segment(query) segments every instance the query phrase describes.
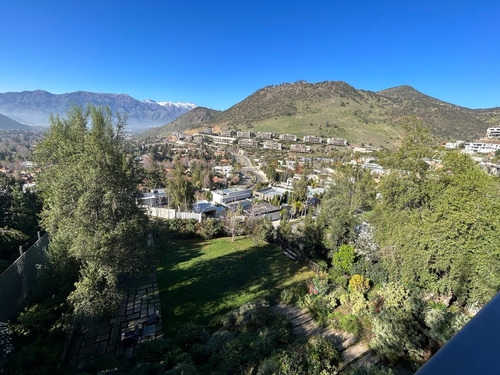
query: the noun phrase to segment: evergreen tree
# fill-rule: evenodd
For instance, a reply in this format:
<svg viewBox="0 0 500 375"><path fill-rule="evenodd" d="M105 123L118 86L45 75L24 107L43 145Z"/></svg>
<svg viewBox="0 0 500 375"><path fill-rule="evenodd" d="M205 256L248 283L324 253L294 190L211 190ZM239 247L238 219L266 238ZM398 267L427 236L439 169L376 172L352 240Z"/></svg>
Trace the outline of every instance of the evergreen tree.
<svg viewBox="0 0 500 375"><path fill-rule="evenodd" d="M67 112L67 118L51 117L50 128L42 142L37 145L35 152L35 160L43 172L37 174L37 185L45 199L42 214L42 224L51 235L50 260L65 263L69 267L77 266L79 270L79 280L69 298L78 317L94 317L114 311L122 296L119 289L120 276L137 274L147 271L150 248L146 243L147 218L137 205L138 196L136 171L132 158L124 152L125 143L122 133L124 122L119 116L115 124L109 110L89 106L86 110L76 106Z"/></svg>
<svg viewBox="0 0 500 375"><path fill-rule="evenodd" d="M193 184L191 182L185 174L184 166L179 162L177 161L174 166L174 170L169 178L167 182L167 188L169 196L169 206L176 209L186 211L190 211L195 201Z"/></svg>

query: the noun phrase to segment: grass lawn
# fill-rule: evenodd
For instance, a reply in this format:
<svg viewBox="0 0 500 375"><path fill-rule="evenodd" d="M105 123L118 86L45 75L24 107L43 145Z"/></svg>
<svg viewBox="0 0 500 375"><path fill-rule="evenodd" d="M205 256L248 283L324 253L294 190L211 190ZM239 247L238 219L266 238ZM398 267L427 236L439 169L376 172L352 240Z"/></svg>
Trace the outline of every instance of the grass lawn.
<svg viewBox="0 0 500 375"><path fill-rule="evenodd" d="M262 243L257 245L249 237L237 237L233 243L230 238L215 239L206 241L198 239L188 240L180 240L166 244L162 264L158 269L158 278L164 331L169 335L175 333L178 328L190 321L201 324L206 324L215 316L237 308L246 302L264 298L271 302L277 300L282 289L313 275L306 268L288 258L276 246Z"/></svg>

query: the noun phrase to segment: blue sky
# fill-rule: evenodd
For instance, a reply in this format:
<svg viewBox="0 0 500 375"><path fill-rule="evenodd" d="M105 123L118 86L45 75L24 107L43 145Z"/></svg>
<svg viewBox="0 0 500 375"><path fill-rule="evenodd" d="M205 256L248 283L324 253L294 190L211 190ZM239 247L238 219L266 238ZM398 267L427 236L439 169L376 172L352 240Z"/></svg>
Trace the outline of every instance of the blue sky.
<svg viewBox="0 0 500 375"><path fill-rule="evenodd" d="M409 85L426 94L456 104L472 108L500 107L500 2L496 0L463 1L363 0L296 1L182 0L115 0L27 1L4 1L0 8L0 92L42 89L56 94L81 90L128 94L138 99L151 99L159 101L185 101L225 110L264 86L300 80L311 82L341 79L357 88L376 91L399 85Z"/></svg>

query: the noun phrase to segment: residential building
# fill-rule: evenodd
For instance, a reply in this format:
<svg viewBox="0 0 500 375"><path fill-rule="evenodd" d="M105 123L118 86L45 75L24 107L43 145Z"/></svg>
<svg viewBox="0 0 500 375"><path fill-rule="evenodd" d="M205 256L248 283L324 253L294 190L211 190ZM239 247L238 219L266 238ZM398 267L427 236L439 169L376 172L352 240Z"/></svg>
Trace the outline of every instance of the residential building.
<svg viewBox="0 0 500 375"><path fill-rule="evenodd" d="M280 220L281 208L273 205L267 202L254 203L251 209L247 214L252 215L257 218L263 217L269 220L274 221Z"/></svg>
<svg viewBox="0 0 500 375"><path fill-rule="evenodd" d="M194 143L201 144L204 142L205 138L203 135L199 134L193 136L193 140L192 140Z"/></svg>
<svg viewBox="0 0 500 375"><path fill-rule="evenodd" d="M252 132L248 131L238 130L237 133L236 132L238 138L252 138L256 135Z"/></svg>
<svg viewBox="0 0 500 375"><path fill-rule="evenodd" d="M254 191L254 195L259 199L269 202L276 198L277 197L281 199L283 195L287 192L287 190L282 188L276 187L266 187L268 188L261 189Z"/></svg>
<svg viewBox="0 0 500 375"><path fill-rule="evenodd" d="M235 132L232 130L221 130L219 134L220 136L225 137L233 137L235 136Z"/></svg>
<svg viewBox="0 0 500 375"><path fill-rule="evenodd" d="M183 140L186 139L186 134L182 132L177 131L173 131L172 134L175 137L179 140Z"/></svg>
<svg viewBox="0 0 500 375"><path fill-rule="evenodd" d="M226 205L226 204L251 197L252 194L250 189L233 188L231 189L224 189L220 190L212 191L212 202L216 204Z"/></svg>
<svg viewBox="0 0 500 375"><path fill-rule="evenodd" d="M148 193L143 193L141 198L141 205L149 207L162 207L167 204L168 199L167 198L166 194L165 189L155 189Z"/></svg>
<svg viewBox="0 0 500 375"><path fill-rule="evenodd" d="M306 153L310 152L310 146L309 146L302 144L292 144L290 147L290 152Z"/></svg>
<svg viewBox="0 0 500 375"><path fill-rule="evenodd" d="M259 139L265 139L269 140L273 139L273 133L269 132L257 132L256 134L256 138Z"/></svg>
<svg viewBox="0 0 500 375"><path fill-rule="evenodd" d="M221 136L219 136L213 135L211 138L214 144L233 144L235 143L237 139L233 137Z"/></svg>
<svg viewBox="0 0 500 375"><path fill-rule="evenodd" d="M445 143L445 148L448 149L456 149L458 148L466 142L457 140L456 142L449 142Z"/></svg>
<svg viewBox="0 0 500 375"><path fill-rule="evenodd" d="M219 173L223 175L227 178L231 177L233 168L233 166L229 165L227 166L216 166L214 167L214 171Z"/></svg>
<svg viewBox="0 0 500 375"><path fill-rule="evenodd" d="M478 153L487 154L491 152L495 152L500 149L500 143L496 143L476 142L465 142L464 145L464 151L462 152L469 154Z"/></svg>
<svg viewBox="0 0 500 375"><path fill-rule="evenodd" d="M283 145L281 143L270 140L267 140L263 141L263 149L278 150L282 150Z"/></svg>
<svg viewBox="0 0 500 375"><path fill-rule="evenodd" d="M308 135L303 137L303 142L310 143L322 143L322 138L318 136L317 136Z"/></svg>
<svg viewBox="0 0 500 375"><path fill-rule="evenodd" d="M238 141L238 145L241 147L247 147L254 148L258 147L259 144L257 140L248 138L239 138Z"/></svg>
<svg viewBox="0 0 500 375"><path fill-rule="evenodd" d="M204 200L198 200L193 206L193 212L205 214L206 216L215 217L216 215L217 207L212 203L208 201Z"/></svg>
<svg viewBox="0 0 500 375"><path fill-rule="evenodd" d="M340 138L327 138L327 143L328 145L341 146L348 146L348 144L347 140Z"/></svg>
<svg viewBox="0 0 500 375"><path fill-rule="evenodd" d="M297 141L297 136L292 134L280 134L279 136L279 140L295 142Z"/></svg>
<svg viewBox="0 0 500 375"><path fill-rule="evenodd" d="M492 139L500 139L500 127L495 127L497 128L488 128L486 134L487 138Z"/></svg>

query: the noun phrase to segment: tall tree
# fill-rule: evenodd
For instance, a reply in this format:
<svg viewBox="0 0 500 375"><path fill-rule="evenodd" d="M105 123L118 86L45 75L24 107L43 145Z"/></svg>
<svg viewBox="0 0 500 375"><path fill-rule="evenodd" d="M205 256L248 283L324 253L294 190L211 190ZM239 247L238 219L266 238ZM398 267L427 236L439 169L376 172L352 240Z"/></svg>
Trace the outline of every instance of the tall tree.
<svg viewBox="0 0 500 375"><path fill-rule="evenodd" d="M174 164L174 170L167 180L167 187L169 198L169 206L180 210L189 211L191 210L195 200L194 193L194 186L185 174L184 166L178 161Z"/></svg>
<svg viewBox="0 0 500 375"><path fill-rule="evenodd" d="M431 155L427 142L419 141L414 133L410 133L403 143L405 152L397 151L395 159L400 158L400 168L395 168L380 180L379 189L381 197L372 219L377 240L380 244L380 258L394 281L401 280L412 281L423 287L455 297L462 303L483 305L500 290L500 256L497 229L500 225L498 213L500 209L500 185L498 179L489 176L472 162L469 156L456 152L448 152L442 155L442 168L431 168L425 161L425 157Z"/></svg>
<svg viewBox="0 0 500 375"><path fill-rule="evenodd" d="M324 226L325 230L325 245L330 251L329 257L332 257L337 248L344 244L349 244L354 237L354 230L360 220L355 216L361 210L369 210L373 206L375 195L374 182L369 172L364 169L348 166L338 169L334 178L334 182L325 193L320 205L320 214L318 218L320 224Z"/></svg>
<svg viewBox="0 0 500 375"><path fill-rule="evenodd" d="M37 175L37 185L45 199L42 214L42 224L51 235L52 259L69 259L68 264L77 264L79 269L79 280L69 298L78 316L87 317L99 316L114 311L122 296L119 289L120 276L138 274L147 270L150 249L146 242L147 218L137 205L138 191L138 180L132 157L124 152L125 143L122 132L125 121L119 117L116 123L109 110L90 106L86 109L75 106L68 111L67 118L51 117L50 128L42 142L37 145L34 159L43 171Z"/></svg>

